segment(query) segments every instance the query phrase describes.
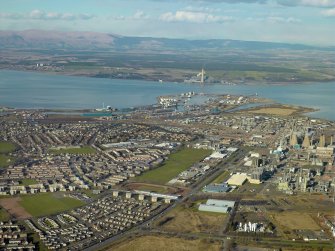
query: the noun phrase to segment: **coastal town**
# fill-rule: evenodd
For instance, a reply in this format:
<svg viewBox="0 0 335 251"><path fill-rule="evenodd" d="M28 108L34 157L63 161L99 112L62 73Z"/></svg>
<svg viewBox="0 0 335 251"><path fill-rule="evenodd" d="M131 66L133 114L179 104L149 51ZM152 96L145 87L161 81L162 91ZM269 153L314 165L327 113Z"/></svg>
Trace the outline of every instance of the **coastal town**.
<svg viewBox="0 0 335 251"><path fill-rule="evenodd" d="M335 251L335 0L84 0L0 0L0 251L318 251Z"/></svg>
<svg viewBox="0 0 335 251"><path fill-rule="evenodd" d="M333 212L335 184L334 148L335 122L307 117L305 113L313 110L304 107L276 104L257 96L203 94L191 92L158 97L155 105L135 108L130 111L119 111L105 108L101 111L84 111L76 114L39 110L2 108L0 118L0 206L1 249L8 250L97 250L110 246L115 248L126 241L153 236L161 238L207 239L214 245L226 245L269 247L280 250L282 243L293 250L298 245L308 249L314 247L331 249L335 238L335 220ZM195 98L203 101L192 103Z"/></svg>

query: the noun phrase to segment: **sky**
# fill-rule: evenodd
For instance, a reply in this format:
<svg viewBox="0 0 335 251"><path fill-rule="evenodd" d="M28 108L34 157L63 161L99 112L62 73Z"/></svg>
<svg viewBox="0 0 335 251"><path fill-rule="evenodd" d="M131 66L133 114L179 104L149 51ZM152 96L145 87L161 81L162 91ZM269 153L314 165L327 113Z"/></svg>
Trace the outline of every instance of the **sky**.
<svg viewBox="0 0 335 251"><path fill-rule="evenodd" d="M0 30L19 30L36 29L66 31L91 31L117 34L125 36L142 36L193 39L232 39L254 41L261 41L282 42L329 46L335 46L335 0L0 0Z"/></svg>

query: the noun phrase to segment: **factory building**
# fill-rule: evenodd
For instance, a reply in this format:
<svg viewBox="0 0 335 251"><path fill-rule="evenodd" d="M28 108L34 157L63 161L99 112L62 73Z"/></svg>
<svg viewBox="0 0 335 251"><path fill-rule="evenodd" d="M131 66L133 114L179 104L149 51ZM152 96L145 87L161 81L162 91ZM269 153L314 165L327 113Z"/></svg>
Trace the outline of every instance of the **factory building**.
<svg viewBox="0 0 335 251"><path fill-rule="evenodd" d="M231 188L228 185L224 183L222 184L210 184L204 187L203 192L212 193L225 193L229 191L230 191Z"/></svg>
<svg viewBox="0 0 335 251"><path fill-rule="evenodd" d="M233 208L235 204L235 201L221 200L212 199L208 199L206 203L207 204L200 204L199 209L199 211L215 212L222 213L226 213L230 212Z"/></svg>
<svg viewBox="0 0 335 251"><path fill-rule="evenodd" d="M323 159L327 159L332 160L334 156L334 152L335 150L334 150L335 148L330 146L328 147L317 147L316 150L316 156L319 158Z"/></svg>
<svg viewBox="0 0 335 251"><path fill-rule="evenodd" d="M227 182L229 184L227 185L237 186L241 186L246 182L248 178L246 174L244 173L240 174L235 174L230 177Z"/></svg>
<svg viewBox="0 0 335 251"><path fill-rule="evenodd" d="M262 183L263 178L265 171L266 170L262 167L257 167L259 168L255 168L255 169L250 175L249 173L248 181L252 184L258 184Z"/></svg>

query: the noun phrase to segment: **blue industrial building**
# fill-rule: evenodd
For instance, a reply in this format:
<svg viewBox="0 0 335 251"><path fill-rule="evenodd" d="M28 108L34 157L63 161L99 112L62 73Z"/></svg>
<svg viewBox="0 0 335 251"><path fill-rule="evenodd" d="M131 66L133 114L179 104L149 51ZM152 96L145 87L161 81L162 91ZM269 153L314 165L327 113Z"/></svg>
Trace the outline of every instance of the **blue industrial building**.
<svg viewBox="0 0 335 251"><path fill-rule="evenodd" d="M203 188L203 192L212 193L225 193L227 192L232 188L230 187L225 183L221 183L223 184L210 184L206 186Z"/></svg>

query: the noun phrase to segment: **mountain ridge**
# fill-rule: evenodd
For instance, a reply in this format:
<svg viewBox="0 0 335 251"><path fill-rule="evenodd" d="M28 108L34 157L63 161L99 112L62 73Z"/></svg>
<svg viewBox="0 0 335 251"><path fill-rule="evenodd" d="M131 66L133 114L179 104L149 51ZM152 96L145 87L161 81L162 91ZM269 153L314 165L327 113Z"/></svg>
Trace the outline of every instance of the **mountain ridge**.
<svg viewBox="0 0 335 251"><path fill-rule="evenodd" d="M260 50L279 49L303 50L308 49L335 50L335 47L320 47L307 45L271 42L253 41L248 41L228 39L206 39L202 40L198 39L161 38L149 37L139 37L123 36L111 33L106 33L86 31L57 31L37 30L32 30L15 31L7 30L0 30L0 47L5 48L9 48L32 49L36 48L43 49L69 49L78 50L82 49L93 50L103 49L128 50L156 50L160 51L167 50L181 51L186 50L196 50L200 49L207 50L234 49L240 49L244 50L249 49Z"/></svg>

